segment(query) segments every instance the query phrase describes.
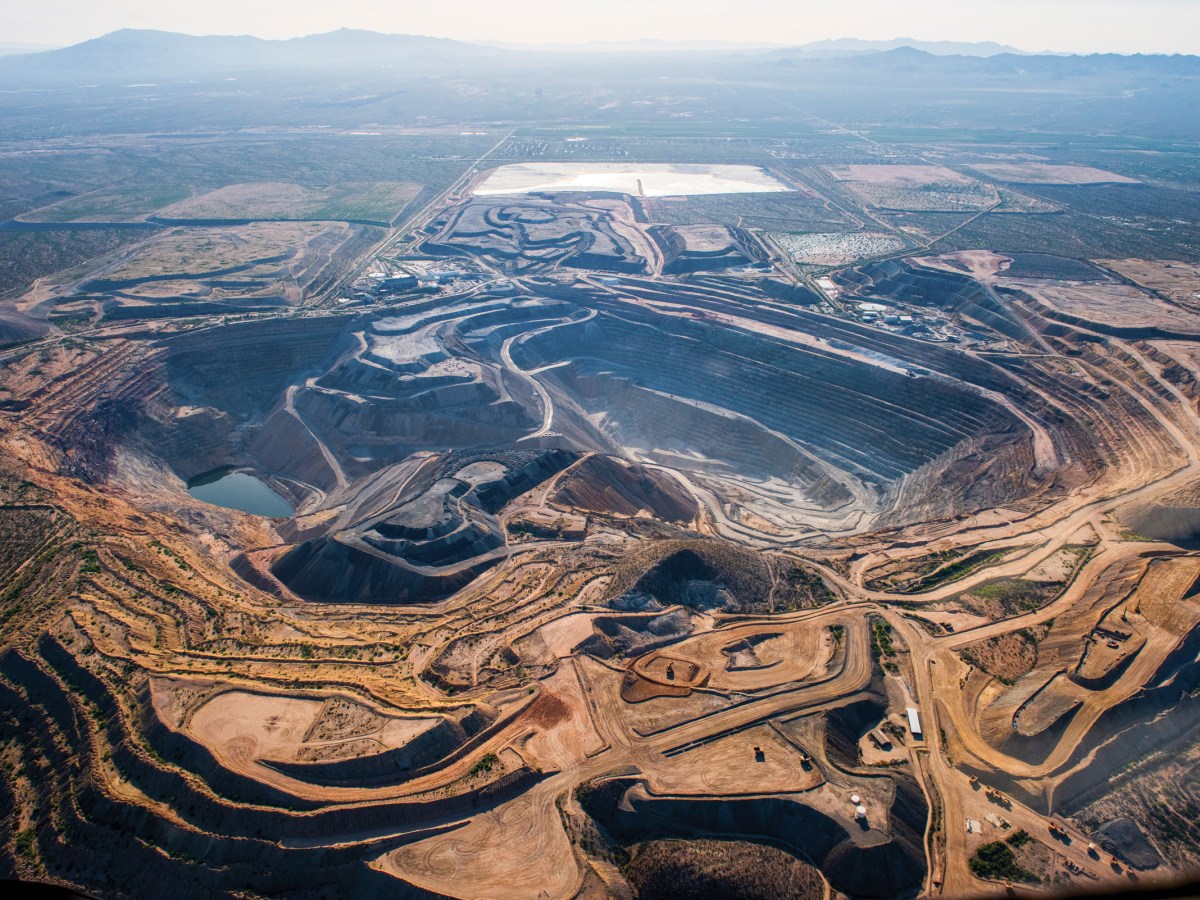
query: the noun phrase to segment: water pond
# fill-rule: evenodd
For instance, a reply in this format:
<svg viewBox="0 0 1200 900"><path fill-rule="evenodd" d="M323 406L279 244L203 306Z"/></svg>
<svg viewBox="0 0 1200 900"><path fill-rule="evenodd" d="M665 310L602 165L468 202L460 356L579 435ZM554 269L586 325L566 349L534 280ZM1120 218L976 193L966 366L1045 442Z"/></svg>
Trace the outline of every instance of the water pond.
<svg viewBox="0 0 1200 900"><path fill-rule="evenodd" d="M295 511L286 499L261 480L247 473L223 467L195 477L188 482L188 493L194 498L210 504L266 517L277 518L290 517Z"/></svg>

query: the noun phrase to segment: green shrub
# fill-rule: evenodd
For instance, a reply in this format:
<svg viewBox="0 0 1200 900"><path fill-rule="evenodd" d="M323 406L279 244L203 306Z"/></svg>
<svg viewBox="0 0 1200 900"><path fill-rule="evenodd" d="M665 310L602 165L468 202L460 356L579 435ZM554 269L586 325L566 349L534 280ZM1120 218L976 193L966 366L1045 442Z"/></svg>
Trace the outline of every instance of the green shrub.
<svg viewBox="0 0 1200 900"><path fill-rule="evenodd" d="M474 777L491 772L495 767L499 765L500 761L497 755L493 753L488 753L482 757L473 765L469 771L469 777Z"/></svg>

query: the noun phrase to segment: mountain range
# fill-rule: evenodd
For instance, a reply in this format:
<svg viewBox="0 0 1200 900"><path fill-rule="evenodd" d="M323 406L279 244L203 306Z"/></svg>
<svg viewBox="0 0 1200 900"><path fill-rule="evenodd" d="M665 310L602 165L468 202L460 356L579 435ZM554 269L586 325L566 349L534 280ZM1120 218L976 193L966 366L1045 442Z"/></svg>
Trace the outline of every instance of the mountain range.
<svg viewBox="0 0 1200 900"><path fill-rule="evenodd" d="M349 29L285 40L267 40L250 36L194 36L161 31L126 29L64 48L0 57L0 82L9 85L120 83L232 78L244 75L290 75L327 72L417 74L499 64L511 68L578 58L578 48L568 54L566 45L546 45L536 54L529 48L477 44L424 36L386 34ZM1025 73L1049 77L1088 76L1100 71L1162 73L1188 76L1200 73L1200 57L1030 54L995 43L926 42L904 39L877 41L841 39L783 48L748 44L644 42L578 45L596 52L680 55L680 50L727 60L743 58L780 65L805 65L825 71L945 77L1004 77Z"/></svg>
<svg viewBox="0 0 1200 900"><path fill-rule="evenodd" d="M61 49L0 58L0 77L6 80L63 82L100 81L132 78L140 80L169 79L272 71L321 70L357 70L480 62L495 58L506 51L441 38L387 34L349 29L283 40L270 40L249 36L197 36L153 30L125 29Z"/></svg>

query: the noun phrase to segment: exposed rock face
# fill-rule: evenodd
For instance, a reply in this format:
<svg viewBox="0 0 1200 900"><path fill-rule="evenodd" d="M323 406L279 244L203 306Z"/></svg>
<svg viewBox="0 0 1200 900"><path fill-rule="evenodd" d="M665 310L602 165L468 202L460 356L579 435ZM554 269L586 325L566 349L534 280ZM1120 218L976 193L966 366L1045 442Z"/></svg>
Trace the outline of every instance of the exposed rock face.
<svg viewBox="0 0 1200 900"><path fill-rule="evenodd" d="M839 275L840 281L861 296L888 297L908 303L946 309L1006 336L1019 340L1031 340L1032 334L1029 327L1011 314L1000 301L997 295L967 275L924 266L911 260L889 260L847 270Z"/></svg>
<svg viewBox="0 0 1200 900"><path fill-rule="evenodd" d="M82 479L94 483L103 482L110 473L113 448L133 436L140 419L140 409L136 401L129 399L106 399L99 400L95 407L71 421L60 438L60 445L67 461L68 470Z"/></svg>
<svg viewBox="0 0 1200 900"><path fill-rule="evenodd" d="M579 645L580 650L603 659L619 654L637 655L661 646L672 644L691 633L696 626L686 611L677 610L659 615L645 615L625 617L616 616L597 619L596 632Z"/></svg>
<svg viewBox="0 0 1200 900"><path fill-rule="evenodd" d="M515 358L526 369L552 365L545 378L597 422L606 438L662 465L709 477L777 478L786 482L813 511L843 508L852 498L874 512L887 486L948 453L964 441L988 434L1019 434L1023 428L1002 408L940 380L910 377L819 346L798 345L690 319L666 320L635 310L612 311L582 322L535 334L520 344Z"/></svg>
<svg viewBox="0 0 1200 900"><path fill-rule="evenodd" d="M1011 144L918 148L902 135L783 127L764 67L684 54L657 79L631 65L610 85L584 77L536 88L542 73L511 70L472 88L471 71L520 51L441 48L462 65L367 72L323 94L329 127L196 131L179 97L213 129L231 97L251 116L273 89L240 38L226 43L239 79L0 92L3 184L25 188L0 203L26 237L1 250L0 351L0 876L47 879L101 896L360 898L881 898L996 893L980 867L1064 890L1105 888L1200 866L1200 280L1194 152L1154 137L1109 153L1094 136L1074 148L1145 178L1068 165L1072 147L1042 148L1056 165L1021 162ZM1095 58L1063 64L1088 75L1063 121L1113 110L1131 128L1175 96L1198 60L1126 60L1127 98ZM134 98L123 121L153 113L158 134L118 133L105 122L35 124L83 98ZM331 65L374 43L410 65L428 40L342 31L299 42ZM866 67L916 84L934 58L904 49L838 62L828 77ZM159 54L209 40L127 31L56 59L117 46ZM412 127L345 133L410 104L418 92L447 101ZM1062 107L1062 91L999 92L979 82L1000 120L1015 106ZM305 86L283 81L278 121L297 121ZM628 192L502 193L537 186L607 184ZM761 168L662 162L670 157L755 158ZM460 134L453 110L487 107L488 124ZM992 239L1048 251L1029 255L967 246ZM288 502L274 508L243 502L265 485ZM1065 261L1070 245L1129 258ZM59 240L80 227L98 240Z"/></svg>
<svg viewBox="0 0 1200 900"><path fill-rule="evenodd" d="M498 560L492 559L456 568L453 572L427 572L381 553L377 555L340 542L336 538L329 536L304 542L291 549L272 565L273 574L299 596L315 600L372 603L392 603L423 602L444 597L463 587Z"/></svg>
<svg viewBox="0 0 1200 900"><path fill-rule="evenodd" d="M630 464L610 456L598 454L589 457L573 468L567 477L561 480L552 497L553 502L566 507L625 517L645 513L666 521L684 523L691 521L699 511L694 498L687 494L675 480L666 475L644 466Z"/></svg>
<svg viewBox="0 0 1200 900"><path fill-rule="evenodd" d="M664 900L668 898L720 896L729 900L771 900L784 896L801 900L816 900L824 896L824 886L818 872L798 859L773 847L740 841L666 840L636 844L626 874L642 900Z"/></svg>
<svg viewBox="0 0 1200 900"><path fill-rule="evenodd" d="M6 311L0 314L0 348L35 340L45 334L48 329L47 325L14 312Z"/></svg>
<svg viewBox="0 0 1200 900"><path fill-rule="evenodd" d="M310 372L331 360L340 341L347 337L354 324L345 318L324 319L287 319L226 325L218 335L202 331L181 334L163 341L165 378L182 405L219 409L245 422L265 416L289 386L299 380L304 372Z"/></svg>

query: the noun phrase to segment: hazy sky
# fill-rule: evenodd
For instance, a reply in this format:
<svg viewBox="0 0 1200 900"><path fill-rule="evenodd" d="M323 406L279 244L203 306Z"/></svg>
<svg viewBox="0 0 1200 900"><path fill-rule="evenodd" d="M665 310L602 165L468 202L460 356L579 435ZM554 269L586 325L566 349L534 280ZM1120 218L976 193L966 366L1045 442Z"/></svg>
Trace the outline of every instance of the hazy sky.
<svg viewBox="0 0 1200 900"><path fill-rule="evenodd" d="M993 40L1030 50L1200 53L1200 0L435 0L431 2L408 0L33 0L28 2L13 1L0 8L0 41L70 44L123 27L153 28L199 34L252 34L273 39L347 27L458 38L530 43L656 39L745 41L795 44L835 37Z"/></svg>

